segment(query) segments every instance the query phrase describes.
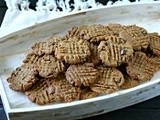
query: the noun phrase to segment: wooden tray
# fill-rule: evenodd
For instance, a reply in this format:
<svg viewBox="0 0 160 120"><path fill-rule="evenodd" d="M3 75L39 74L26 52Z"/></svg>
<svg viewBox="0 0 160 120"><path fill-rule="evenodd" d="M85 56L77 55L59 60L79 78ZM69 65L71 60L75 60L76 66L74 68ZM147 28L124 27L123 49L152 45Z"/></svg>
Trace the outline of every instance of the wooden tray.
<svg viewBox="0 0 160 120"><path fill-rule="evenodd" d="M92 9L80 12L71 13L70 15L59 18L36 25L8 35L0 39L0 90L4 106L8 119L15 120L21 120L38 119L42 120L59 119L74 119L87 117L108 112L118 109L141 102L154 97L160 95L160 72L157 72L152 80L130 89L117 91L111 94L100 96L95 98L68 103L58 104L52 104L41 106L35 104L28 100L28 98L22 93L16 92L9 89L6 79L13 69L21 65L23 59L30 48L35 42L42 41L46 38L52 35L63 35L68 30L72 27L85 24L94 24L98 23L105 24L114 22L124 24L136 24L140 26L144 27L150 32L160 32L160 2L155 3L141 4L136 4L124 6L109 7L105 7L101 9ZM12 29L11 27L7 29Z"/></svg>

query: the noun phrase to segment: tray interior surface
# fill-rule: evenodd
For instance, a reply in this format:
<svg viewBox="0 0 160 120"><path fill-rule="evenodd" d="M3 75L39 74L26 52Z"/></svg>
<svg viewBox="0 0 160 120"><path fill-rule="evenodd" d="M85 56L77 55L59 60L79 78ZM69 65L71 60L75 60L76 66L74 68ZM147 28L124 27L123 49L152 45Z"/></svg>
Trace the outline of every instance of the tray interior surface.
<svg viewBox="0 0 160 120"><path fill-rule="evenodd" d="M136 6L135 8L127 8L121 7L124 9L119 9L122 14L118 14L114 13L109 16L104 16L103 18L104 13L108 14L107 9L104 10L106 11L102 13L100 18L98 20L96 19L98 14L100 14L100 11L92 11L85 15L84 14L85 17L82 16L82 19L78 19L81 18L77 16L73 19L71 19L69 24L63 32L63 34L68 30L76 24L72 25L72 21L79 20L78 24L77 25L83 24L84 19L88 18L88 22L84 23L85 24L93 24L97 23L104 24L111 23L116 22L114 23L129 24L135 24L143 27L147 29L148 32L158 32L160 35L160 13L156 8L154 13L153 5L152 8L150 8L152 12L150 12L142 14L144 12L138 12L130 13L129 10L134 11L132 10L136 10ZM18 53L16 49L15 52L13 47L13 53L10 53L6 55L2 55L0 59L0 73L1 83L3 87L1 92L5 93L7 99L6 104L9 104L10 109L27 108L31 108L39 106L33 103L22 93L13 91L10 89L6 80L12 70L21 65L23 60L28 52L31 45L32 44L39 41L43 41L45 38L49 37L49 35L42 38L37 38L32 41L32 36L30 41L26 42L27 40L24 43L24 45L22 41L22 46L20 46L21 41L17 43L20 45L16 48L20 50L19 51ZM48 105L43 105L46 106L52 105L55 106L61 106L69 104L71 105L72 103L75 104L80 101L75 101L71 103L57 104L53 103ZM152 81L160 81L158 78L160 77L160 73L156 73ZM119 91L114 93L112 93L116 95L116 93L120 94L124 94L124 91L129 92L129 90L121 90ZM142 86L149 83L150 82L146 82L141 85ZM64 22L64 26L68 24L68 20L67 22ZM12 50L12 45L10 45L10 46ZM94 101L97 98L93 98ZM58 19L57 20L62 20L60 19L62 18ZM56 23L56 19L54 22ZM57 26L60 25L59 23ZM108 96L111 95L110 93ZM100 96L101 97L96 97L98 98L102 97ZM55 34L58 35L58 34L59 33ZM25 48L22 47L25 46ZM137 88L138 90L138 85ZM85 99L84 102L85 104Z"/></svg>

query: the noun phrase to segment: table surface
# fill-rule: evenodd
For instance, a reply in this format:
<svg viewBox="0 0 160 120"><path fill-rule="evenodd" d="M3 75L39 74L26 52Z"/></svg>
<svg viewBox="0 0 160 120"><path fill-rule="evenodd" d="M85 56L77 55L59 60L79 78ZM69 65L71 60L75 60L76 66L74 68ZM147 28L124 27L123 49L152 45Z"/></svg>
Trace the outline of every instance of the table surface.
<svg viewBox="0 0 160 120"><path fill-rule="evenodd" d="M85 120L105 120L103 119L112 120L160 120L160 96L149 100L132 106L118 110L108 113L100 115L93 117L82 119ZM6 10L5 2L4 2L1 0L0 1L0 25L2 21ZM0 120L7 120L2 103L2 102L0 98ZM36 1L37 0L32 0L35 2L32 2L31 7L35 5ZM100 0L102 1L104 0ZM157 92L159 92L158 90Z"/></svg>

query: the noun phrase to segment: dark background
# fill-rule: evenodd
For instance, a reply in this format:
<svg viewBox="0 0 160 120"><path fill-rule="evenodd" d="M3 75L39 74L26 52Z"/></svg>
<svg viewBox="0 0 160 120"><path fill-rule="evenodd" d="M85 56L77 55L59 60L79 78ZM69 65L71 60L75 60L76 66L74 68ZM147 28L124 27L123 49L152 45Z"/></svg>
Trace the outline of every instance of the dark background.
<svg viewBox="0 0 160 120"><path fill-rule="evenodd" d="M118 110L108 113L92 117L84 119L82 120L160 120L160 96L155 98L154 98L150 100L146 101L142 103L137 104L123 109ZM2 0L0 0L0 26L3 19L5 12L7 9L7 8L4 1ZM0 120L7 120L5 115L2 103L0 98ZM39 0L29 0L32 1L29 7L35 9L36 2ZM104 4L108 3L107 2L107 0L96 0ZM117 0L113 0L113 2L115 1ZM160 92L160 91L156 91L159 92ZM133 1L135 0L131 0Z"/></svg>

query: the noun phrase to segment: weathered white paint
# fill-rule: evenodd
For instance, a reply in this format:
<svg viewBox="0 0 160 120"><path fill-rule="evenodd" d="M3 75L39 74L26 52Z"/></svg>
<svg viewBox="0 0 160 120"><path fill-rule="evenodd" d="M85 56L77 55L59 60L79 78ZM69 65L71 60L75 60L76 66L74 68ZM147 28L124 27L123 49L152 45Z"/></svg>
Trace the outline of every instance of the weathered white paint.
<svg viewBox="0 0 160 120"><path fill-rule="evenodd" d="M64 16L50 21L27 28L18 32L13 33L0 39L0 57L0 76L1 80L0 83L0 87L2 98L3 103L7 114L11 120L15 120L20 119L27 120L30 118L45 120L46 119L55 119L74 118L72 119L86 117L104 113L118 109L141 102L154 97L160 95L160 87L160 73L156 73L154 77L151 81L147 82L133 88L125 90L120 90L111 94L100 96L95 98L68 103L56 104L52 104L41 106L35 104L29 101L27 97L23 93L15 92L9 89L6 79L11 71L20 65L27 52L33 43L44 40L47 37L51 35L61 35L65 34L67 30L74 26L85 24L94 24L98 23L105 24L113 22L124 24L136 24L140 26L144 27L150 32L156 32L160 33L160 3L154 3L156 4L149 3L151 4L138 4L126 6L112 7L106 7L102 9L91 10L87 11L73 13L68 16Z"/></svg>

